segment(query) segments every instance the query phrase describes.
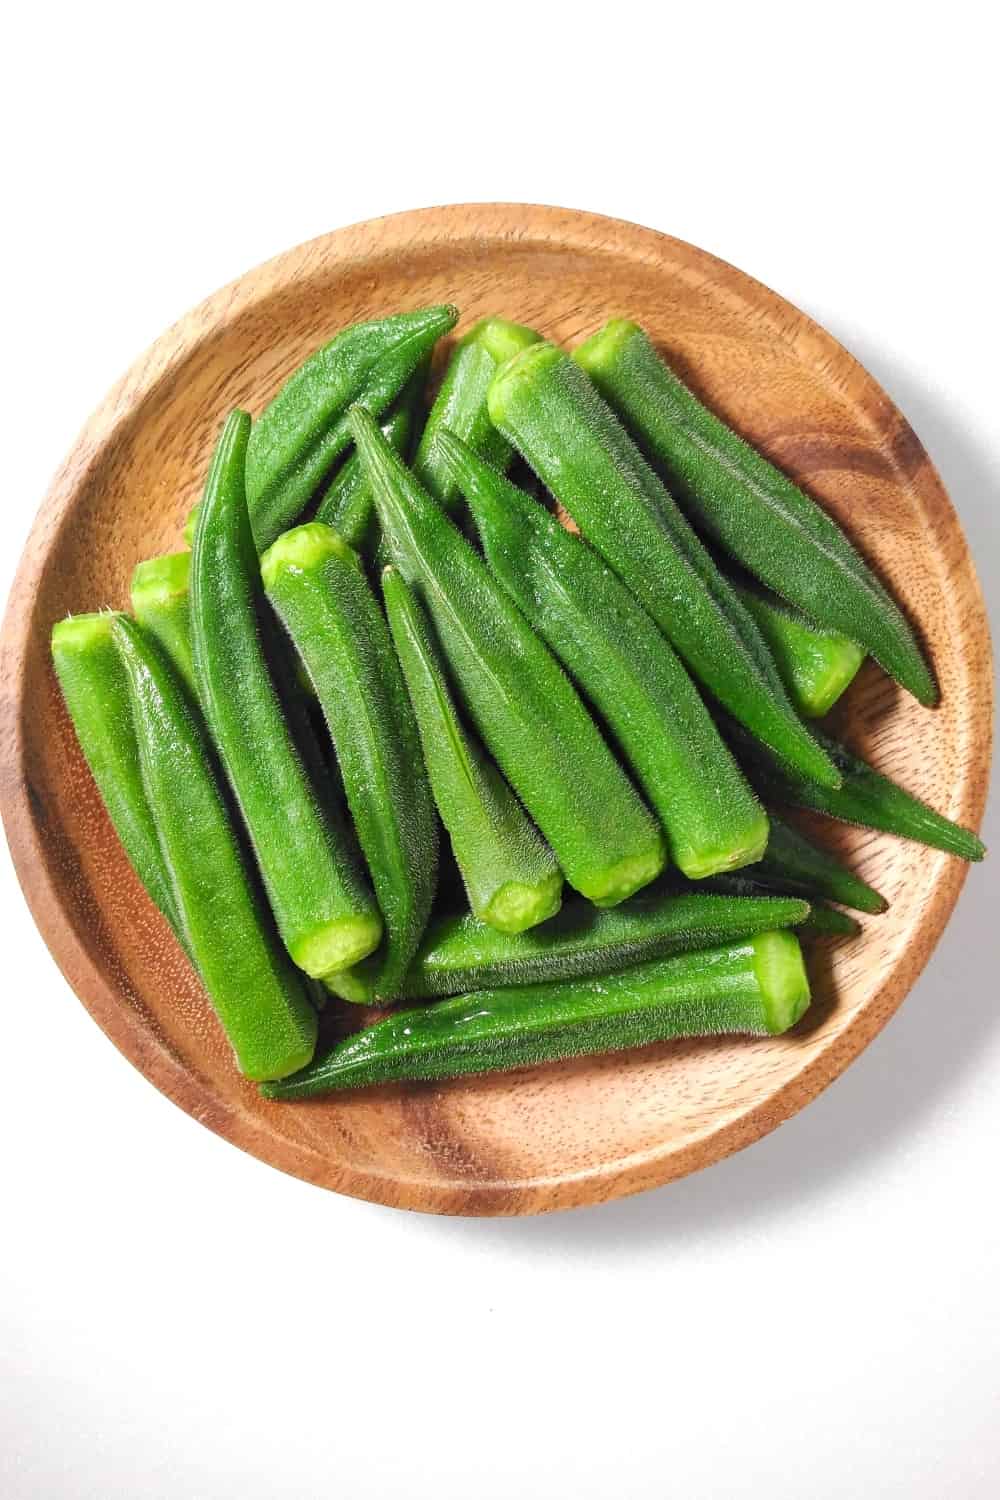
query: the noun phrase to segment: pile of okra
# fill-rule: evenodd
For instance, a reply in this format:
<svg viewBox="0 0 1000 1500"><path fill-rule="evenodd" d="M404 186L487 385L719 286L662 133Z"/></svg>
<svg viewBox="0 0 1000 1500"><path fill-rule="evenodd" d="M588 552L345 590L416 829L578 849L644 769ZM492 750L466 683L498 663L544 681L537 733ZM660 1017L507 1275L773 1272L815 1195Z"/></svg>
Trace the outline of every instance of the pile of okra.
<svg viewBox="0 0 1000 1500"><path fill-rule="evenodd" d="M944 818L817 726L869 656L927 707L938 699L933 674L902 612L829 514L695 398L636 323L615 319L571 352L497 316L478 323L455 344L433 403L427 394L431 352L459 315L446 305L354 324L310 356L255 419L237 409L224 424L182 550L138 565L130 613L105 611L58 621L52 632L54 667L83 752L130 862L200 975L244 1074L277 1100L397 1080L442 1078L716 1032L779 1035L800 1020L810 1000L800 941L857 934L846 908L877 915L887 904L879 893L777 814L791 804L977 860L985 851L975 835ZM329 999L395 1008L331 1046L322 1044Z"/></svg>

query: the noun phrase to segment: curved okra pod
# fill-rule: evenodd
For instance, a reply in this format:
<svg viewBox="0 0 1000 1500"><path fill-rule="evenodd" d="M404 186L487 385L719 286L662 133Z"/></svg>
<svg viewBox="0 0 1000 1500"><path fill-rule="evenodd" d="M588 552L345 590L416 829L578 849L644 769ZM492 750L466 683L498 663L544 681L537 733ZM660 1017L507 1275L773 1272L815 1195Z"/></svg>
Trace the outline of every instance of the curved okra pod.
<svg viewBox="0 0 1000 1500"><path fill-rule="evenodd" d="M442 465L467 498L490 567L528 620L599 709L666 832L669 855L692 880L760 859L768 837L768 818L742 774L685 669L654 622L622 582L584 540L568 532L551 513L482 461L452 434L443 430L437 438Z"/></svg>
<svg viewBox="0 0 1000 1500"><path fill-rule="evenodd" d="M51 647L54 668L78 741L116 832L140 881L185 948L187 940L152 814L143 787L135 729L133 725L127 675L114 642L114 626L120 617L110 611L76 616L57 622L52 628Z"/></svg>
<svg viewBox="0 0 1000 1500"><path fill-rule="evenodd" d="M490 386L489 409L494 423L511 440L592 543L642 603L694 675L732 714L792 765L830 785L839 784L839 774L796 715L756 626L624 429L579 365L552 344L538 343L518 355L498 372Z"/></svg>
<svg viewBox="0 0 1000 1500"><path fill-rule="evenodd" d="M391 450L365 409L353 408L355 442L370 474L385 539L404 579L415 589L430 614L453 676L483 740L551 846L568 882L597 904L614 905L659 875L666 857L662 834L609 750L566 675L456 527Z"/></svg>
<svg viewBox="0 0 1000 1500"><path fill-rule="evenodd" d="M649 458L658 465L697 523L757 577L816 621L855 640L923 704L934 704L938 695L932 674L902 613L834 520L792 481L710 412L665 364L642 329L627 320L613 320L575 351L574 357L634 433Z"/></svg>
<svg viewBox="0 0 1000 1500"><path fill-rule="evenodd" d="M848 823L880 830L936 848L969 861L979 861L985 856L985 847L976 834L938 813L842 745L814 727L811 732L840 770L843 784L835 791L790 771L739 726L725 718L723 728L744 768L766 800L812 809Z"/></svg>
<svg viewBox="0 0 1000 1500"><path fill-rule="evenodd" d="M250 529L242 474L250 418L235 411L225 425L214 455L195 535L191 574L191 610L195 671L199 700L249 833L281 935L294 961L313 977L347 967L377 947L383 927L375 903L354 857L347 834L320 804L288 726L266 664L258 613L262 603L259 564Z"/></svg>
<svg viewBox="0 0 1000 1500"><path fill-rule="evenodd" d="M672 954L715 947L767 931L800 925L810 910L805 900L756 892L751 898L679 891L664 880L611 910L601 911L578 899L566 902L559 913L542 927L516 935L499 933L467 913L443 918L432 924L407 977L402 994L408 998L422 998L496 987L533 984L607 974Z"/></svg>
<svg viewBox="0 0 1000 1500"><path fill-rule="evenodd" d="M383 573L383 592L390 629L412 702L435 802L450 839L472 912L478 919L506 934L520 933L550 918L560 907L563 880L553 854L494 765L461 722L422 608L397 569L389 567Z"/></svg>
<svg viewBox="0 0 1000 1500"><path fill-rule="evenodd" d="M292 1099L393 1081L430 1079L507 1070L569 1057L622 1050L674 1038L726 1034L779 1035L798 1022L809 1004L809 986L798 942L789 931L767 932L726 947L659 959L611 976L481 991L394 1014L349 1038L297 1076L262 1088L269 1099Z"/></svg>
<svg viewBox="0 0 1000 1500"><path fill-rule="evenodd" d="M361 399L376 417L389 405L441 335L454 326L458 310L448 304L350 326L314 354L291 376L254 424L246 457L246 488L254 539L262 552L282 531L295 522L352 438L346 412L350 404Z"/></svg>
<svg viewBox="0 0 1000 1500"><path fill-rule="evenodd" d="M468 444L473 451L500 471L507 469L512 456L512 446L494 426L489 416L487 398L490 383L499 366L523 349L539 341L540 336L529 328L498 318L487 318L478 323L458 342L426 424L412 466L416 478L447 512L453 514L461 503L461 492L438 449L438 434L446 430Z"/></svg>
<svg viewBox="0 0 1000 1500"><path fill-rule="evenodd" d="M437 822L413 713L386 623L365 576L359 558L330 527L316 521L285 533L261 558L261 571L267 596L306 666L332 737L350 809L385 922L385 947L373 962L372 997L381 1002L393 999L420 941L435 893L438 845Z"/></svg>
<svg viewBox="0 0 1000 1500"><path fill-rule="evenodd" d="M193 707L162 653L126 615L114 618L113 637L128 679L143 785L157 831L181 921L195 963L244 1074L254 1080L273 1079L301 1069L313 1055L317 1030L316 1016L303 983L280 946L269 912L258 898L244 863Z"/></svg>

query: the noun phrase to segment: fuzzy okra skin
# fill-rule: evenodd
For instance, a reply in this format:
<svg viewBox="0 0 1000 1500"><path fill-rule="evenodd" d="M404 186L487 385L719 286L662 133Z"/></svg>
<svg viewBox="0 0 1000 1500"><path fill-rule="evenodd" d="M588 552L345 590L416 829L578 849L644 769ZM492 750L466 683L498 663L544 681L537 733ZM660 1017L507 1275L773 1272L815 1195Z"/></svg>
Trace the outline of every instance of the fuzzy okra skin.
<svg viewBox="0 0 1000 1500"><path fill-rule="evenodd" d="M371 478L383 532L399 571L427 608L453 677L481 737L552 848L569 884L598 905L614 905L654 879L664 867L665 849L661 831L605 743L567 676L455 525L392 452L367 410L353 409L354 436Z"/></svg>
<svg viewBox="0 0 1000 1500"><path fill-rule="evenodd" d="M438 449L438 436L445 429L467 443L473 451L501 471L511 463L512 447L490 421L487 398L490 383L499 366L541 337L529 328L496 317L480 321L458 342L426 424L412 467L417 480L452 515L461 503L461 492Z"/></svg>
<svg viewBox="0 0 1000 1500"><path fill-rule="evenodd" d="M483 922L506 934L518 934L552 917L561 904L563 879L553 854L494 765L461 722L421 605L396 568L388 567L383 571L383 594L391 633L412 704L435 802L450 839L472 912Z"/></svg>
<svg viewBox="0 0 1000 1500"><path fill-rule="evenodd" d="M835 791L790 771L732 720L723 719L723 729L743 767L766 800L807 808L826 814L841 821L886 832L953 854L973 863L982 859L987 850L976 834L940 814L839 743L814 727L811 731L842 773L842 786Z"/></svg>
<svg viewBox="0 0 1000 1500"><path fill-rule="evenodd" d="M353 451L334 476L318 508L314 519L333 527L348 546L368 557L374 557L378 543L378 527L371 487L359 455ZM422 365L380 421L381 430L391 447L405 460L409 454L423 400L426 368Z"/></svg>
<svg viewBox="0 0 1000 1500"><path fill-rule="evenodd" d="M385 923L385 946L376 960L373 995L380 1003L393 999L419 944L435 894L438 847L437 821L413 712L384 617L366 579L359 557L330 527L316 521L284 533L260 559L266 595L305 664L331 734L349 805Z"/></svg>
<svg viewBox="0 0 1000 1500"><path fill-rule="evenodd" d="M297 965L314 977L352 965L377 947L383 924L345 832L321 803L291 734L267 666L258 612L263 606L259 564L247 512L243 476L250 417L235 411L226 423L214 453L195 534L191 573L191 612L195 670L199 700L245 822L283 941Z"/></svg>
<svg viewBox="0 0 1000 1500"><path fill-rule="evenodd" d="M190 610L190 551L155 557L139 563L132 574L131 597L133 613L140 625L156 639L181 676L191 695L197 696L191 641Z"/></svg>
<svg viewBox="0 0 1000 1500"><path fill-rule="evenodd" d="M376 417L389 405L441 335L453 327L459 313L452 305L439 305L350 326L315 353L291 376L254 424L246 457L246 487L253 534L260 552L297 519L339 456L351 442L351 431L346 415L349 404L361 399Z"/></svg>
<svg viewBox="0 0 1000 1500"><path fill-rule="evenodd" d="M579 365L552 344L538 342L501 367L490 386L489 409L492 420L522 454L587 537L647 610L690 670L709 693L793 766L834 786L840 776L795 713L762 637L747 612L618 420Z"/></svg>
<svg viewBox="0 0 1000 1500"><path fill-rule="evenodd" d="M128 616L116 616L112 635L127 677L143 785L190 951L244 1075L254 1080L275 1079L300 1070L312 1058L317 1034L316 1015L302 980L281 947L269 912L258 897L245 865L193 706L163 654Z"/></svg>
<svg viewBox="0 0 1000 1500"><path fill-rule="evenodd" d="M887 910L888 902L879 892L863 881L825 850L811 842L806 836L771 813L768 845L762 859L744 872L755 882L782 892L801 895L810 900L817 896L871 914L878 914Z"/></svg>
<svg viewBox="0 0 1000 1500"><path fill-rule="evenodd" d="M56 676L79 743L113 825L131 863L149 895L186 948L187 942L153 817L142 782L138 746L133 725L127 675L114 641L114 626L121 617L109 611L71 617L56 623L52 628L51 651Z"/></svg>
<svg viewBox="0 0 1000 1500"><path fill-rule="evenodd" d="M779 1035L798 1022L809 1004L809 986L799 944L788 931L769 931L727 946L655 960L614 975L480 991L394 1014L344 1041L297 1076L262 1088L272 1099L292 1099L393 1081L420 1080L508 1070L575 1056L622 1050L670 1039L724 1034Z"/></svg>
<svg viewBox="0 0 1000 1500"><path fill-rule="evenodd" d="M808 916L809 904L798 897L774 897L760 893L751 898L680 892L666 879L612 910L600 911L580 900L566 902L557 916L538 929L514 936L496 932L467 913L443 918L432 924L407 977L403 992L407 998L424 998L487 988L532 984L606 974L676 953L713 947L753 936L759 932L796 926Z"/></svg>
<svg viewBox="0 0 1000 1500"><path fill-rule="evenodd" d="M841 633L818 626L799 611L770 592L736 585L738 595L755 620L771 653L794 706L804 717L815 718L825 715L854 679L866 655L857 644Z"/></svg>
<svg viewBox="0 0 1000 1500"><path fill-rule="evenodd" d="M933 705L939 697L932 673L903 614L833 519L795 484L709 410L665 364L642 329L627 320L613 320L575 351L574 357L633 432L649 458L659 466L698 524L762 581L822 625L851 637L923 704Z"/></svg>
<svg viewBox="0 0 1000 1500"><path fill-rule="evenodd" d="M552 514L480 459L453 434L442 431L438 440L441 462L468 501L490 567L520 609L601 712L665 830L670 858L691 879L758 861L768 838L768 818L722 739L693 682L652 618L589 544L566 530Z"/></svg>

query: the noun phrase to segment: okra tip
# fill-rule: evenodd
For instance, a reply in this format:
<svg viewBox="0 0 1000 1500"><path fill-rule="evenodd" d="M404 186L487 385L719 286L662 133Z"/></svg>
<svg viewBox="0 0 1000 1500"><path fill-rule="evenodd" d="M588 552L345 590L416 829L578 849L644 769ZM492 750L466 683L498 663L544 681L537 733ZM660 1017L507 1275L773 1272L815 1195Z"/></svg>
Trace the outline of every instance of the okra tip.
<svg viewBox="0 0 1000 1500"><path fill-rule="evenodd" d="M487 391L487 403L490 418L502 431L512 395L519 385L532 379L536 369L559 361L563 358L562 351L549 342L541 340L519 351L501 365L494 374Z"/></svg>
<svg viewBox="0 0 1000 1500"><path fill-rule="evenodd" d="M51 632L51 644L53 653L64 651L84 651L94 642L107 639L111 634L117 615L111 609L95 612L69 616L54 623Z"/></svg>
<svg viewBox="0 0 1000 1500"><path fill-rule="evenodd" d="M643 333L639 325L627 319L610 319L600 330L583 341L573 352L573 360L589 373L599 370L613 363L621 348L633 337Z"/></svg>
<svg viewBox="0 0 1000 1500"><path fill-rule="evenodd" d="M191 555L188 550L150 558L140 562L132 573L131 594L134 604L137 597L152 604L166 603L189 592Z"/></svg>

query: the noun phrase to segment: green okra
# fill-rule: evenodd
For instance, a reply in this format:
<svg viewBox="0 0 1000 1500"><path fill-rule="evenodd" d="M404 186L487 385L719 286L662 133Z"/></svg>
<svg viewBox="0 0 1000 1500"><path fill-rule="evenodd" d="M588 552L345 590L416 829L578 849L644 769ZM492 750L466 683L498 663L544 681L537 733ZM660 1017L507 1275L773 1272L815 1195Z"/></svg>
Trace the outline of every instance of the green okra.
<svg viewBox="0 0 1000 1500"><path fill-rule="evenodd" d="M627 433L578 364L551 344L537 343L500 368L489 389L489 412L496 426L513 442L586 536L646 608L692 673L712 696L788 762L819 780L836 786L840 775L795 713L757 627Z"/></svg>
<svg viewBox="0 0 1000 1500"><path fill-rule="evenodd" d="M145 631L157 640L193 696L197 697L191 641L190 612L190 551L155 557L139 563L133 573L131 585L131 602L134 616Z"/></svg>
<svg viewBox="0 0 1000 1500"><path fill-rule="evenodd" d="M808 915L809 905L800 898L756 894L751 898L681 892L664 879L616 908L602 911L579 899L566 902L558 914L543 926L515 936L488 927L468 913L449 916L432 923L404 984L404 998L424 998L487 988L533 984L607 974L676 953L719 946L766 931L799 925Z"/></svg>
<svg viewBox="0 0 1000 1500"><path fill-rule="evenodd" d="M898 835L971 861L982 860L986 848L976 834L941 815L838 742L813 727L811 732L840 770L843 784L836 791L793 773L737 725L727 718L722 725L741 764L766 800L812 809L842 821Z"/></svg>
<svg viewBox="0 0 1000 1500"><path fill-rule="evenodd" d="M818 626L799 611L768 591L737 585L737 593L755 620L770 650L793 705L806 718L815 718L825 715L854 679L864 659L864 652L857 644L841 633Z"/></svg>
<svg viewBox="0 0 1000 1500"><path fill-rule="evenodd" d="M768 838L768 818L724 742L687 672L651 617L588 543L567 531L551 513L487 465L453 434L443 430L437 438L441 464L467 498L489 565L530 624L537 630L602 714L666 833L670 858L693 880L759 860Z"/></svg>
<svg viewBox="0 0 1000 1500"><path fill-rule="evenodd" d="M261 572L267 596L307 669L333 740L351 813L385 922L385 946L375 962L372 997L381 1002L392 1000L415 953L427 921L435 891L438 847L437 821L414 716L386 623L366 578L358 555L328 526L314 521L283 534L261 558Z"/></svg>
<svg viewBox="0 0 1000 1500"><path fill-rule="evenodd" d="M255 422L246 454L246 488L254 539L261 552L300 516L338 458L351 442L351 431L346 415L349 405L361 399L375 416L381 415L430 352L439 337L453 327L458 315L455 307L442 305L350 326L310 357L289 379Z"/></svg>
<svg viewBox="0 0 1000 1500"><path fill-rule="evenodd" d="M314 977L349 966L376 948L382 934L382 923L345 831L320 801L286 721L265 657L259 564L247 513L243 475L250 419L235 411L226 423L213 457L196 530L191 567L191 619L198 697L249 834L281 936L296 964Z"/></svg>
<svg viewBox="0 0 1000 1500"><path fill-rule="evenodd" d="M186 548L190 549L193 543L200 507L200 502L196 502L190 509L185 520L182 535Z"/></svg>
<svg viewBox="0 0 1000 1500"><path fill-rule="evenodd" d="M478 919L505 934L521 933L553 916L560 907L563 879L553 854L484 750L462 724L422 607L396 568L388 567L383 572L383 592L390 629L412 703L435 802L448 834L472 912Z"/></svg>
<svg viewBox="0 0 1000 1500"><path fill-rule="evenodd" d="M401 574L425 604L457 686L483 740L553 850L568 882L595 903L613 905L655 878L664 866L665 852L662 833L606 745L568 678L463 536L392 451L365 409L353 408L356 443L370 474L384 536Z"/></svg>
<svg viewBox="0 0 1000 1500"><path fill-rule="evenodd" d="M186 948L187 941L152 814L143 787L126 672L115 645L113 631L119 616L108 611L75 616L57 622L52 628L51 651L56 676L79 743L114 828L135 871L149 895Z"/></svg>
<svg viewBox="0 0 1000 1500"><path fill-rule="evenodd" d="M458 342L426 424L412 467L417 479L448 513L454 513L461 502L461 492L438 449L438 436L445 429L469 445L472 450L500 471L506 469L512 457L511 445L495 428L488 413L487 396L490 383L499 366L523 349L539 341L540 335L528 328L496 317L481 320Z"/></svg>
<svg viewBox="0 0 1000 1500"><path fill-rule="evenodd" d="M378 524L370 485L358 454L354 451L345 461L332 480L317 510L315 519L334 528L348 545L368 558L374 557L378 547ZM405 461L408 457L423 405L426 369L422 364L380 421L381 431L390 445Z"/></svg>
<svg viewBox="0 0 1000 1500"><path fill-rule="evenodd" d="M757 883L786 893L802 895L811 902L814 897L824 898L870 914L883 913L889 904L880 893L862 880L825 850L811 842L806 836L771 813L768 846L760 862L747 868L745 873Z"/></svg>
<svg viewBox="0 0 1000 1500"><path fill-rule="evenodd" d="M766 932L728 946L655 960L611 976L479 991L393 1014L368 1029L351 1036L298 1075L262 1088L267 1098L300 1099L332 1091L385 1083L504 1071L569 1057L622 1050L675 1038L729 1034L772 1036L784 1033L802 1017L809 1003L809 986L799 944L791 932Z"/></svg>
<svg viewBox="0 0 1000 1500"><path fill-rule="evenodd" d="M938 694L931 671L903 614L834 520L793 482L707 409L658 355L648 336L633 322L613 320L576 350L574 357L634 433L649 458L657 464L696 522L755 576L818 623L850 637L923 704L935 704Z"/></svg>
<svg viewBox="0 0 1000 1500"><path fill-rule="evenodd" d="M313 1056L317 1032L316 1016L305 987L279 943L271 918L247 872L193 705L163 653L130 618L113 616L112 636L127 677L143 787L155 825L182 926L190 951L244 1075L254 1080L275 1079L302 1069Z"/></svg>

